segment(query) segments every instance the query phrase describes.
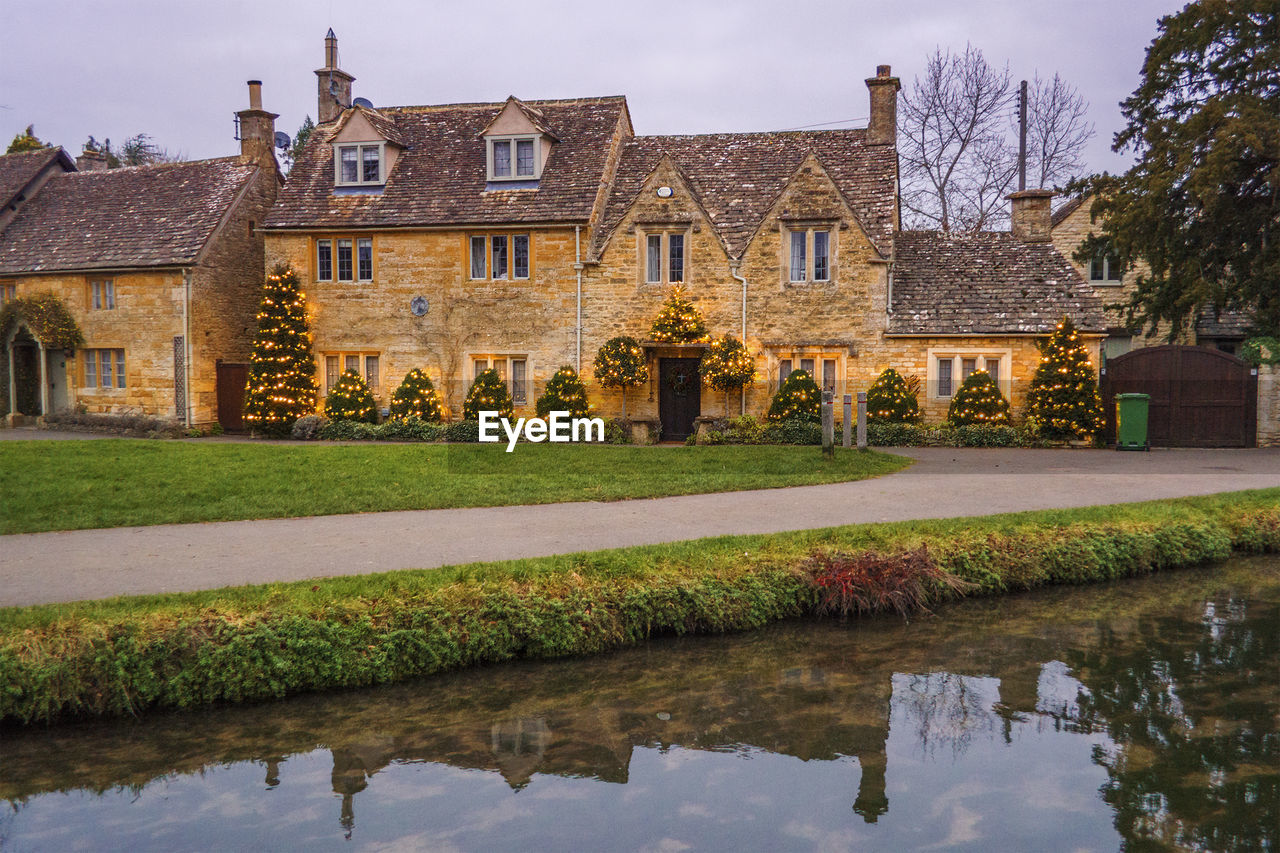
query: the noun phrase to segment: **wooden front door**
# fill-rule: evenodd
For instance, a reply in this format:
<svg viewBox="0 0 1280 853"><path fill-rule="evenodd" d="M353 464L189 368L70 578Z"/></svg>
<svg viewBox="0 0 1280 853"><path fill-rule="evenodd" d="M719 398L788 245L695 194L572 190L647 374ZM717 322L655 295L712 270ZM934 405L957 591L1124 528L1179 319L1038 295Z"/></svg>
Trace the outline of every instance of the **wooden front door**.
<svg viewBox="0 0 1280 853"><path fill-rule="evenodd" d="M217 367L217 415L219 423L225 432L239 432L244 430L243 415L249 365L241 363L228 363L218 362Z"/></svg>
<svg viewBox="0 0 1280 853"><path fill-rule="evenodd" d="M1107 423L1107 441L1115 441L1115 395L1119 393L1143 393L1149 395L1148 440L1152 446L1177 447L1253 447L1256 443L1257 375L1248 364L1235 356L1208 347L1168 345L1138 349L1107 361L1101 387Z"/></svg>
<svg viewBox="0 0 1280 853"><path fill-rule="evenodd" d="M700 358L661 358L659 365L659 416L661 423L661 440L666 441L682 441L694 432L694 421L700 414L701 385L698 369Z"/></svg>

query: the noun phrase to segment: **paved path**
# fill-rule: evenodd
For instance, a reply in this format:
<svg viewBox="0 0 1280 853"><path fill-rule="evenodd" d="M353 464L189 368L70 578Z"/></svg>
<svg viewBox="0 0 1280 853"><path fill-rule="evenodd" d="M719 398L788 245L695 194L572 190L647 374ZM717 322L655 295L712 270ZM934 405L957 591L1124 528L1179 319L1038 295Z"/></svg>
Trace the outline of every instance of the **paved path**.
<svg viewBox="0 0 1280 853"><path fill-rule="evenodd" d="M1159 450L1146 453L1099 451L948 449L929 448L904 451L918 462L904 471L876 479L849 483L617 502L377 513L307 518L123 528L0 536L0 606L108 597L112 595L193 590L243 584L557 554L721 535L784 531L856 523L950 517L1147 500L1280 485L1280 450Z"/></svg>

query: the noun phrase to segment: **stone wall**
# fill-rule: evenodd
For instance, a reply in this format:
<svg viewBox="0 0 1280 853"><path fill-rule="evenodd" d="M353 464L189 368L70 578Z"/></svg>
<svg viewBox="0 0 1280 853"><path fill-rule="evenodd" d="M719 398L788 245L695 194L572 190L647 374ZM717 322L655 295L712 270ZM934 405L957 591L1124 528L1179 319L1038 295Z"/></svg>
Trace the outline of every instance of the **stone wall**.
<svg viewBox="0 0 1280 853"><path fill-rule="evenodd" d="M233 210L211 238L201 264L194 272L192 286L191 360L191 400L193 425L205 425L217 421L216 361L247 362L256 330L256 314L265 275L263 237L257 226L264 220L275 199L279 184L274 165L259 168Z"/></svg>
<svg viewBox="0 0 1280 853"><path fill-rule="evenodd" d="M1261 365L1258 370L1257 425L1257 446L1261 447L1280 446L1280 366L1272 365Z"/></svg>

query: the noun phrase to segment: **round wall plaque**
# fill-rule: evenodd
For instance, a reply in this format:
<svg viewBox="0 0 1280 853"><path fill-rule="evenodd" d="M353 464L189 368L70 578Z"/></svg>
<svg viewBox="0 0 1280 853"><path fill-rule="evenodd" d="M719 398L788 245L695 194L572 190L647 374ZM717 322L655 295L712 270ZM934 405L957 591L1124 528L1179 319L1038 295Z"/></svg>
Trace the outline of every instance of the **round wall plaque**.
<svg viewBox="0 0 1280 853"><path fill-rule="evenodd" d="M429 307L429 301L423 296L419 295L411 299L410 304L410 310L414 316L423 316L428 313Z"/></svg>
<svg viewBox="0 0 1280 853"><path fill-rule="evenodd" d="M661 198L670 198L673 194L673 188L669 186L659 186L656 191L657 196Z"/></svg>

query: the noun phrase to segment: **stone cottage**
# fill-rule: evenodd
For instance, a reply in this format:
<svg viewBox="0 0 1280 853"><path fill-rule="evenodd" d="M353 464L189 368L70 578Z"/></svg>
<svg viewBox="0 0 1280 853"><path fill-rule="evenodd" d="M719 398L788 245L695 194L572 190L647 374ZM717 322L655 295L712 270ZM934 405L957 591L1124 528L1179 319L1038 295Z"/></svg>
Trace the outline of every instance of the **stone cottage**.
<svg viewBox="0 0 1280 853"><path fill-rule="evenodd" d="M261 83L249 81L250 107L237 113L242 147L238 156L107 170L104 155L87 150L73 167L62 149L0 157L0 197L12 193L0 217L0 298L14 303L4 340L8 420L80 408L88 411L170 418L189 425L208 425L224 416L238 418L244 391L243 370L226 381L219 400L219 377L247 362L263 272L263 241L259 229L275 199L281 179L274 155L274 115L261 107ZM28 299L50 295L65 308L84 338L83 347L71 351L45 345Z"/></svg>
<svg viewBox="0 0 1280 853"><path fill-rule="evenodd" d="M926 412L940 417L961 380L976 368L992 371L1017 407L1038 357L1034 341L1070 313L1095 349L1105 330L1099 297L1051 242L1049 192L1015 193L1012 234L957 235L900 231L897 184L896 105L899 82L884 65L867 82L872 114L867 129L637 137L623 97L386 107L352 96L353 75L337 67L337 41L330 30L318 75L319 123L265 224L267 265L285 261L303 274L324 391L348 368L362 372L382 406L408 370L422 368L445 388L446 402L456 414L468 383L490 366L507 380L519 413L528 414L543 384L562 364L577 367L602 414L617 415L622 399L591 383L591 363L602 342L623 333L640 339L650 361L650 382L628 396L628 414L660 423L666 439L686 436L698 415L763 411L782 377L802 368L835 393L863 391L886 366L921 378ZM681 285L705 317L710 334L739 336L755 356L759 379L739 400L700 387L696 367L706 344L667 345L648 340L650 324L674 285Z"/></svg>

